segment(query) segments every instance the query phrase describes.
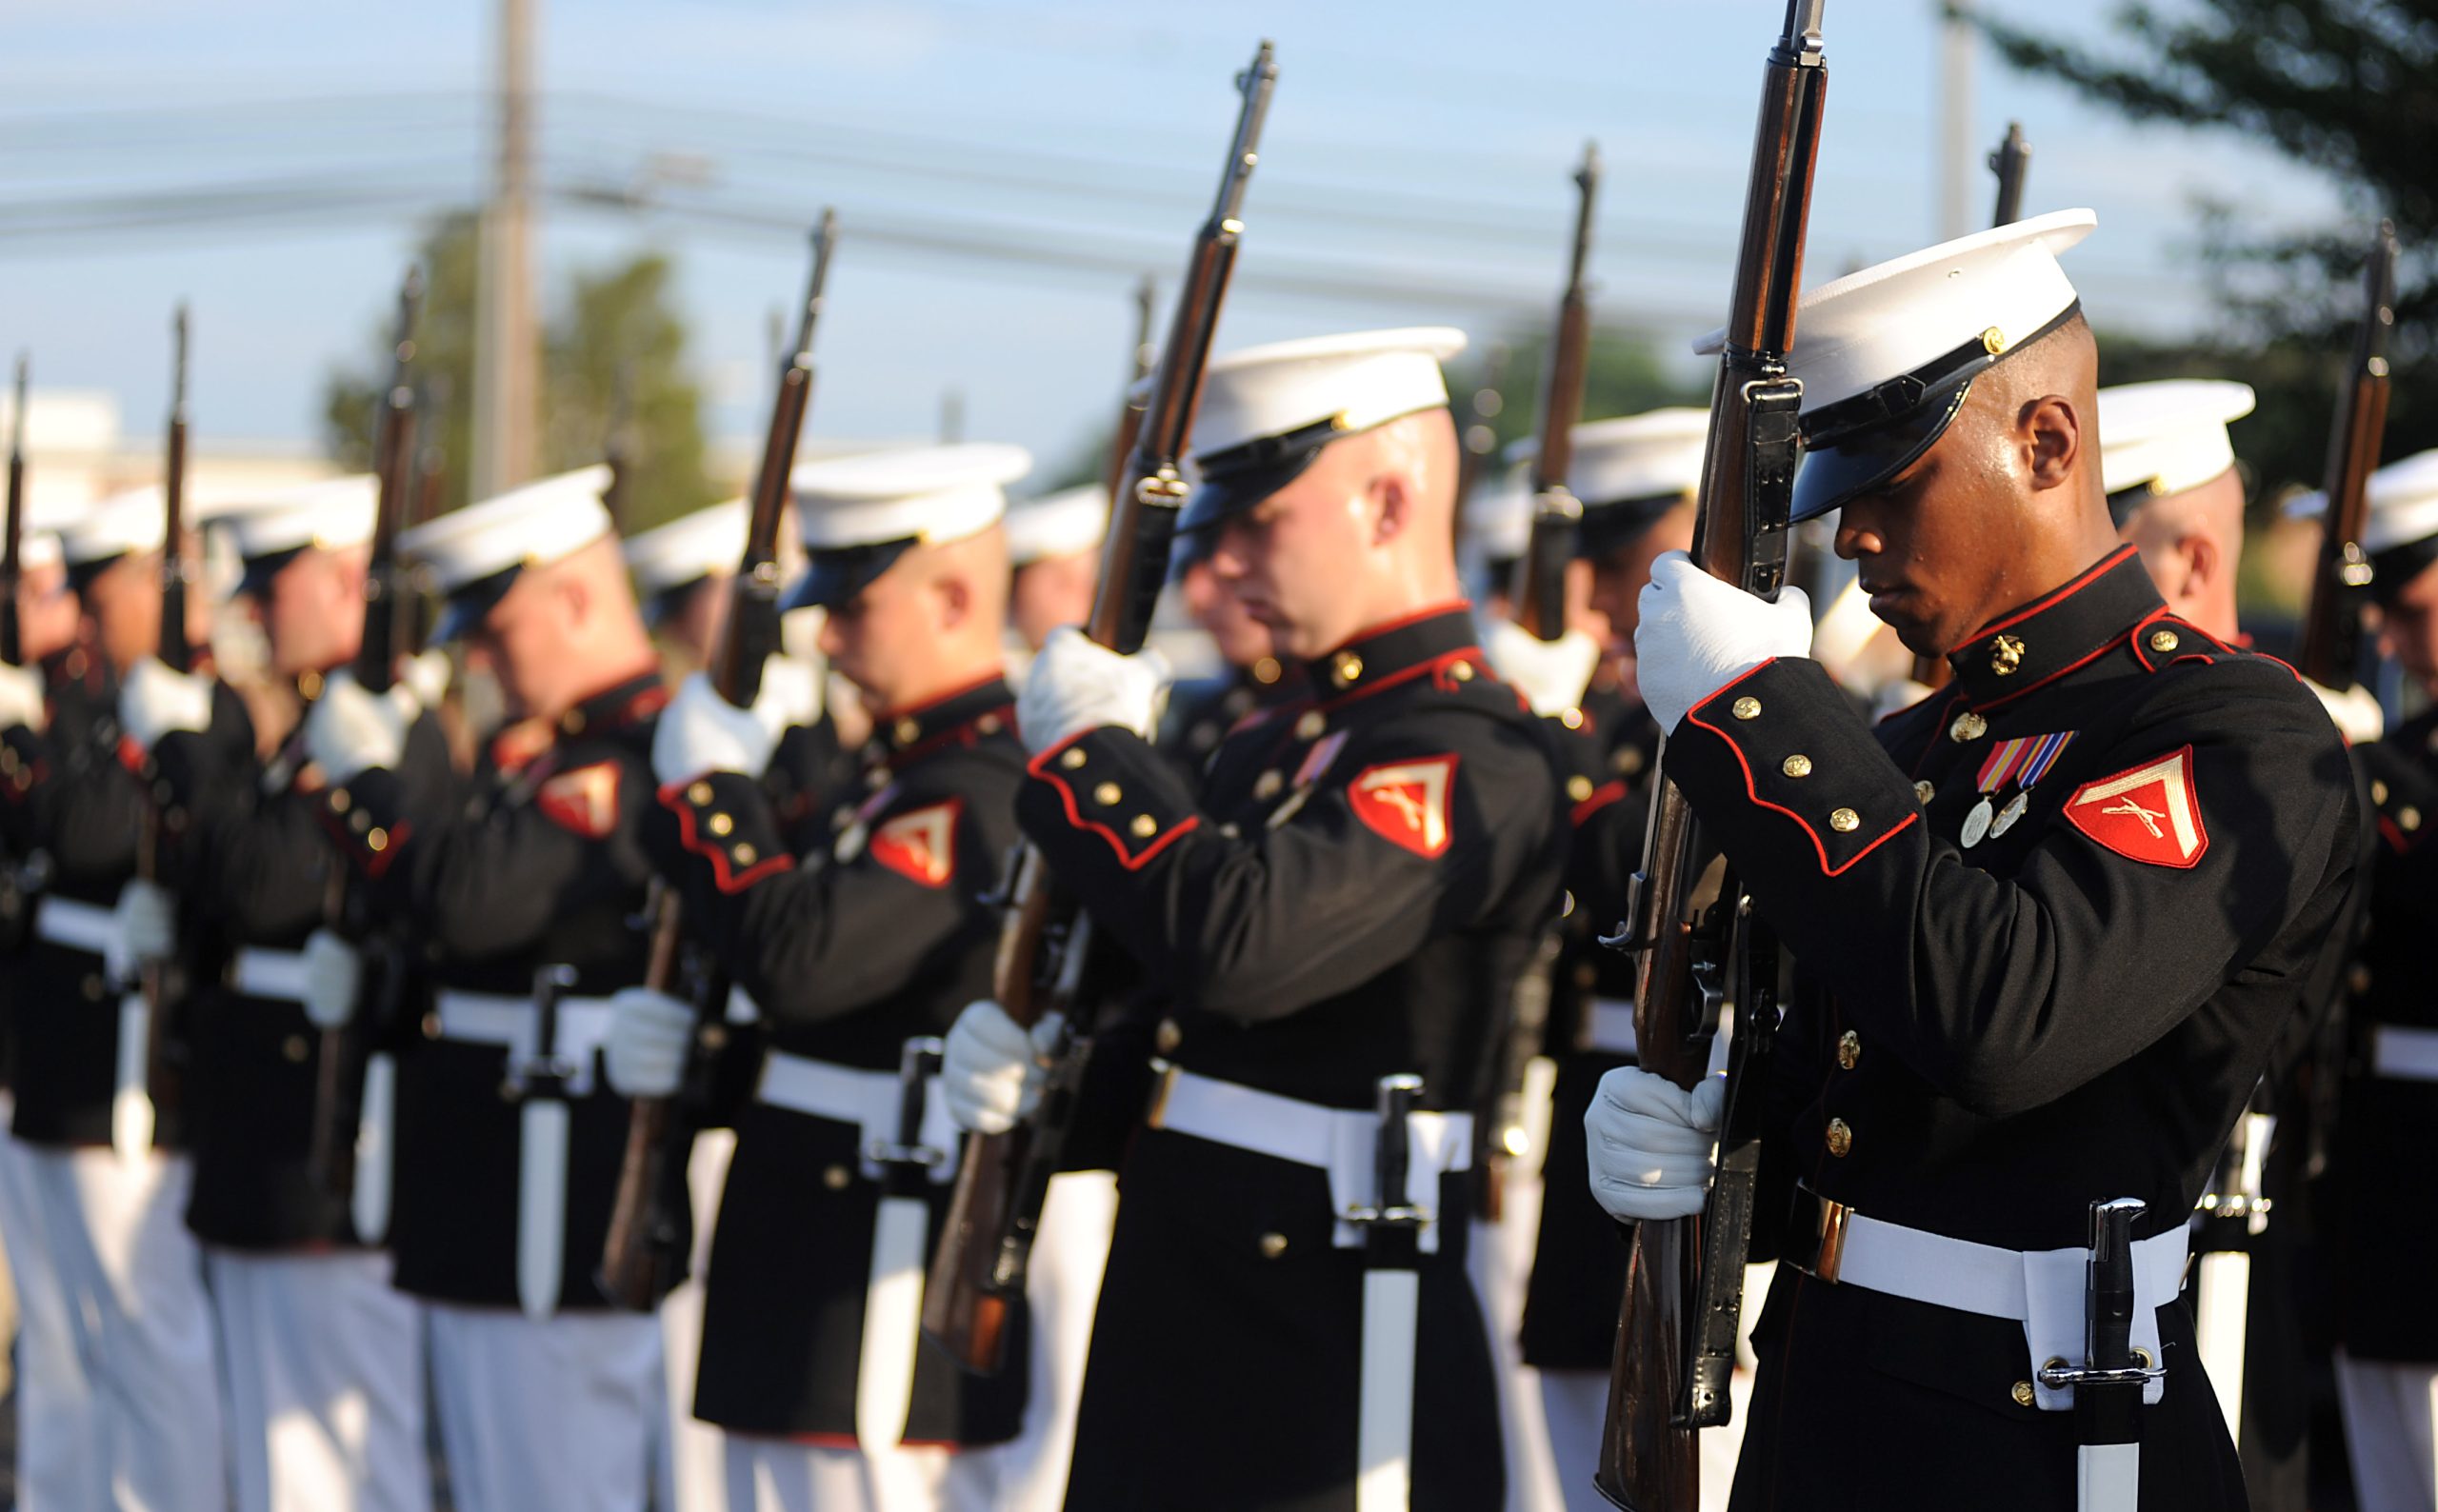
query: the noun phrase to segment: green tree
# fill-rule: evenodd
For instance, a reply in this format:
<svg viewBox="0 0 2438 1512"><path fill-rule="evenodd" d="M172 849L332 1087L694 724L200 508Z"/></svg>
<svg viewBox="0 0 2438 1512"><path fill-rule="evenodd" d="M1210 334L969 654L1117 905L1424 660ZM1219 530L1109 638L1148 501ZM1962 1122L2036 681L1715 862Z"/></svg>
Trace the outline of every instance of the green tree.
<svg viewBox="0 0 2438 1512"><path fill-rule="evenodd" d="M2103 338L2103 379L2209 375L2241 379L2261 391L2260 413L2238 426L2236 447L2254 468L2262 496L2320 481L2336 379L2359 315L2359 277L2375 219L2392 218L2404 247L2392 358L2397 377L2384 455L2394 459L2438 444L2438 178L2429 171L2438 150L2438 0L2192 0L2170 13L2146 3L2124 4L2113 22L2124 51L2112 57L1957 4L2014 67L2060 80L2131 119L2239 134L2328 173L2340 188L2347 222L2286 235L2255 229L2218 206L2201 208L2202 273L2228 317L2209 336L2180 346Z"/></svg>
<svg viewBox="0 0 2438 1512"><path fill-rule="evenodd" d="M603 460L616 429L625 450L624 527L631 532L714 502L716 490L706 473L700 391L686 369L686 330L670 301L672 266L665 256L649 252L614 267L576 272L568 301L546 323L542 382L543 466L555 471ZM467 502L479 261L477 217L457 212L434 224L417 251L429 287L417 331L416 383L437 403L438 434L429 412L421 423L421 441L440 444L447 469L444 508ZM325 385L325 444L342 466L369 468L374 413L391 337L385 320L373 337L374 357L365 368L335 371Z"/></svg>

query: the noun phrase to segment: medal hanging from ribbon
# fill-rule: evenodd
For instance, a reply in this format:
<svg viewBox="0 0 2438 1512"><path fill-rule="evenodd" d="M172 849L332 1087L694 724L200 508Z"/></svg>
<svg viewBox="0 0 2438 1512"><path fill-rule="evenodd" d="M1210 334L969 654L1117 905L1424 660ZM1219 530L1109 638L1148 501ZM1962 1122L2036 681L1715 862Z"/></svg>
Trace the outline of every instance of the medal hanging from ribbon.
<svg viewBox="0 0 2438 1512"><path fill-rule="evenodd" d="M1981 796L1962 826L1961 844L1968 849L1991 835L2003 835L2020 820L2027 809L2028 793L2053 766L2076 732L2064 731L2011 739L1997 744L1987 755L1976 778L1976 787ZM2011 785L2016 790L2001 810L1993 806L1993 796Z"/></svg>

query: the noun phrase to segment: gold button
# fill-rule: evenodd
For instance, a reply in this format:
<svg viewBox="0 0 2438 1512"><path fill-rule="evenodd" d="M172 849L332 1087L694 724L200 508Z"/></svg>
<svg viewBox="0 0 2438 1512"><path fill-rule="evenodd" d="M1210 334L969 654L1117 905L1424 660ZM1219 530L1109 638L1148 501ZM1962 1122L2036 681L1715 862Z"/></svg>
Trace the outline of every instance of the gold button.
<svg viewBox="0 0 2438 1512"><path fill-rule="evenodd" d="M734 826L731 817L723 812L711 814L707 822L707 827L713 836L725 836L730 833Z"/></svg>
<svg viewBox="0 0 2438 1512"><path fill-rule="evenodd" d="M389 836L384 829L376 827L368 832L365 838L365 843L368 849L375 853L384 852L389 842Z"/></svg>
<svg viewBox="0 0 2438 1512"><path fill-rule="evenodd" d="M2367 966L2357 963L2348 974L2348 988L2357 995L2368 991L2371 984L2371 974Z"/></svg>
<svg viewBox="0 0 2438 1512"><path fill-rule="evenodd" d="M2397 823L2404 831L2410 832L2417 830L2422 822L2422 815L2415 806L2404 806L2397 810Z"/></svg>
<svg viewBox="0 0 2438 1512"><path fill-rule="evenodd" d="M831 1164L823 1169L822 1178L825 1186L833 1191L845 1189L852 1180L852 1172L845 1164Z"/></svg>
<svg viewBox="0 0 2438 1512"><path fill-rule="evenodd" d="M1567 793L1570 800L1579 803L1589 798L1594 790L1594 786L1589 777L1579 774L1569 777L1566 786Z"/></svg>
<svg viewBox="0 0 2438 1512"><path fill-rule="evenodd" d="M1852 1144L1852 1130L1842 1119L1831 1118L1826 1129L1826 1143L1828 1153L1833 1157L1844 1158L1848 1154Z"/></svg>
<svg viewBox="0 0 2438 1512"><path fill-rule="evenodd" d="M732 857L736 864L749 866L754 863L758 855L756 848L749 843L741 843L732 849Z"/></svg>
<svg viewBox="0 0 2438 1512"><path fill-rule="evenodd" d="M2019 669L2027 648L2025 641L2013 636L2002 634L1994 638L1991 646L1990 664L1993 673L2000 676L2011 676Z"/></svg>
<svg viewBox="0 0 2438 1512"><path fill-rule="evenodd" d="M1350 686L1360 677L1364 669L1364 663L1358 654L1348 652L1340 655L1333 664L1331 670L1333 680L1341 686Z"/></svg>
<svg viewBox="0 0 2438 1512"><path fill-rule="evenodd" d="M585 713L580 709L570 709L562 717L561 727L566 734L574 735L582 733L586 726L587 721Z"/></svg>
<svg viewBox="0 0 2438 1512"><path fill-rule="evenodd" d="M1789 778L1799 779L1809 775L1813 768L1813 764L1807 754L1797 753L1786 758L1782 764L1782 771Z"/></svg>
<svg viewBox="0 0 2438 1512"><path fill-rule="evenodd" d="M1935 795L1935 789L1932 784L1927 780L1919 780L1914 785L1914 789L1918 802L1926 806L1931 802Z"/></svg>
<svg viewBox="0 0 2438 1512"><path fill-rule="evenodd" d="M1839 807L1829 814L1829 822L1831 828L1841 833L1851 832L1858 828L1860 822L1859 816L1855 810L1849 807Z"/></svg>
<svg viewBox="0 0 2438 1512"><path fill-rule="evenodd" d="M2149 647L2154 652L2167 653L2175 650L2180 644L2180 639L2174 631L2167 629L2160 629L2152 634L2148 640Z"/></svg>
<svg viewBox="0 0 2438 1512"><path fill-rule="evenodd" d="M1469 682L1475 674L1474 668L1470 663L1458 661L1449 667L1449 677L1458 683Z"/></svg>
<svg viewBox="0 0 2438 1512"><path fill-rule="evenodd" d="M81 989L84 996L88 1001L100 1002L104 996L108 987L100 974L88 974L81 983Z"/></svg>
<svg viewBox="0 0 2438 1512"><path fill-rule="evenodd" d="M1093 795L1096 802L1104 806L1114 806L1122 799L1122 790L1115 782L1103 782L1094 786Z"/></svg>
<svg viewBox="0 0 2438 1512"><path fill-rule="evenodd" d="M309 1056L309 1047L304 1035L291 1034L284 1040L282 1049L285 1057L290 1064L302 1064Z"/></svg>
<svg viewBox="0 0 2438 1512"><path fill-rule="evenodd" d="M877 790L885 786L892 776L891 768L885 764L871 766L865 771L863 781L869 789Z"/></svg>
<svg viewBox="0 0 2438 1512"><path fill-rule="evenodd" d="M2383 781L2373 780L2370 785L2370 795L2376 805L2384 806L2388 799L2388 788Z"/></svg>
<svg viewBox="0 0 2438 1512"><path fill-rule="evenodd" d="M370 815L360 809L350 815L349 824L357 833L362 833L369 829L371 822Z"/></svg>
<svg viewBox="0 0 2438 1512"><path fill-rule="evenodd" d="M1182 1044L1182 1030L1173 1018L1163 1018L1158 1025L1155 1033L1155 1052L1164 1056L1170 1054Z"/></svg>
<svg viewBox="0 0 2438 1512"><path fill-rule="evenodd" d="M1730 713L1735 719L1748 721L1758 717L1762 707L1760 701L1750 695L1737 698L1730 706Z"/></svg>
<svg viewBox="0 0 2438 1512"><path fill-rule="evenodd" d="M1252 794L1255 799L1265 801L1274 796L1284 785L1283 775L1275 769L1264 770L1255 780L1252 788Z"/></svg>
<svg viewBox="0 0 2438 1512"><path fill-rule="evenodd" d="M996 714L984 715L976 724L977 730L984 735L994 735L1002 728L1002 721Z"/></svg>
<svg viewBox="0 0 2438 1512"><path fill-rule="evenodd" d="M1991 355L2003 354L2007 347L2007 341L1999 327L1986 328L1980 337L1986 352Z"/></svg>
<svg viewBox="0 0 2438 1512"><path fill-rule="evenodd" d="M713 790L707 781L696 781L687 790L686 797L689 803L698 806L709 804L713 797Z"/></svg>
<svg viewBox="0 0 2438 1512"><path fill-rule="evenodd" d="M350 794L343 788L332 789L329 797L329 805L332 812L342 814L348 811L350 802Z"/></svg>
<svg viewBox="0 0 2438 1512"><path fill-rule="evenodd" d="M1317 710L1310 710L1299 717L1293 728L1293 734L1298 740L1309 741L1316 739L1323 733L1327 726L1326 717Z"/></svg>
<svg viewBox="0 0 2438 1512"><path fill-rule="evenodd" d="M423 1015L420 1025L422 1036L429 1041L436 1041L442 1037L443 1027L437 1011L430 1011Z"/></svg>
<svg viewBox="0 0 2438 1512"><path fill-rule="evenodd" d="M1619 748L1611 758L1611 768L1621 776L1631 778L1643 771L1646 762L1645 755L1638 746L1628 746Z"/></svg>
<svg viewBox="0 0 2438 1512"><path fill-rule="evenodd" d="M1581 709L1574 707L1569 707L1556 716L1563 726L1571 731L1580 730L1585 721Z"/></svg>
<svg viewBox="0 0 2438 1512"><path fill-rule="evenodd" d="M1262 656L1250 666L1249 671L1254 682L1263 686L1274 685L1284 673L1281 665L1274 657Z"/></svg>
<svg viewBox="0 0 2438 1512"><path fill-rule="evenodd" d="M1273 1260L1279 1258L1289 1246L1289 1240L1281 1233L1271 1231L1261 1234L1258 1243L1261 1254L1266 1259Z"/></svg>
<svg viewBox="0 0 2438 1512"><path fill-rule="evenodd" d="M2013 1384L2010 1395L2013 1401L2017 1405L2028 1407L2034 1404L2036 1395L2033 1383L2028 1381L2018 1381Z"/></svg>
<svg viewBox="0 0 2438 1512"><path fill-rule="evenodd" d="M1155 819L1148 814L1138 814L1133 820L1129 826L1131 833L1138 838L1149 839L1158 832L1158 825Z"/></svg>
<svg viewBox="0 0 2438 1512"><path fill-rule="evenodd" d="M900 746L913 743L920 736L921 726L913 718L904 718L897 721L892 727L892 739Z"/></svg>
<svg viewBox="0 0 2438 1512"><path fill-rule="evenodd" d="M1978 739L1988 731L1988 724L1985 718L1978 713L1968 709L1956 717L1949 726L1948 733L1951 740L1960 743L1966 743Z"/></svg>
<svg viewBox="0 0 2438 1512"><path fill-rule="evenodd" d="M1087 764L1088 756L1084 748L1079 746L1073 746L1065 750L1059 758L1059 763L1062 767L1070 771L1079 769Z"/></svg>
<svg viewBox="0 0 2438 1512"><path fill-rule="evenodd" d="M1840 1035L1837 1044L1837 1060L1841 1068L1850 1070L1857 1064L1861 1048L1861 1042L1856 1031L1848 1030Z"/></svg>

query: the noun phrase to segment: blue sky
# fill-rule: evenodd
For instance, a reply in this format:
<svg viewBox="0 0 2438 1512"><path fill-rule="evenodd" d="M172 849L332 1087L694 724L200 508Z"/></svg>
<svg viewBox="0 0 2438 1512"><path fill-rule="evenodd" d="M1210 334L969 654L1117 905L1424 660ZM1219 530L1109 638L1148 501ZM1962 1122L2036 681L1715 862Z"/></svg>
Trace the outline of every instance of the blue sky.
<svg viewBox="0 0 2438 1512"><path fill-rule="evenodd" d="M1770 0L1520 5L1109 0L540 0L546 211L539 254L546 301L576 267L651 246L673 253L717 431L758 430L768 310L795 296L809 220L833 202L844 224L811 432L835 437L929 434L945 387L962 391L969 437L1018 441L1057 461L1112 409L1139 271L1171 284L1211 188L1234 106L1229 81L1262 35L1277 40L1282 75L1249 207L1241 282L1221 328L1222 347L1333 329L1448 322L1486 338L1555 299L1574 157L1595 136L1609 163L1595 261L1602 314L1677 346L1715 323L1724 298L1762 58L1782 10ZM195 422L206 437L311 438L322 375L366 350L422 217L480 189L493 7L479 0L370 7L314 0L0 0L0 352L30 348L40 385L113 389L140 430L163 404L167 309L182 294L195 304ZM1975 149L2020 117L2034 147L2028 209L2094 206L2102 229L2069 262L2100 326L2188 332L2211 320L2192 270L2193 204L2207 196L2276 225L2327 218L2333 193L2252 143L2125 125L1983 54L1976 61ZM1809 262L1815 280L1936 239L1936 29L1931 0L1835 0L1827 14L1831 80ZM275 216L93 229L92 203L188 195L223 208L239 186ZM2115 0L2052 0L2021 8L2069 36L2099 38ZM655 176L657 209L602 203ZM36 213L84 229L30 235Z"/></svg>

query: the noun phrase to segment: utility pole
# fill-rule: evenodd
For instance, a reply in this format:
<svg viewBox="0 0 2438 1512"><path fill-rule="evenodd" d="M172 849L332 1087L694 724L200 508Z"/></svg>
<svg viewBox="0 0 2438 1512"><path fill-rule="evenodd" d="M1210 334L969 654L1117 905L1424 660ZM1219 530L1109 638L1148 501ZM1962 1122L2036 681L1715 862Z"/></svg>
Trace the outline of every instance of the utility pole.
<svg viewBox="0 0 2438 1512"><path fill-rule="evenodd" d="M530 480L537 471L540 346L531 279L534 0L500 0L497 91L497 157L492 195L482 215L477 308L478 336L470 471L470 495L478 500Z"/></svg>
<svg viewBox="0 0 2438 1512"><path fill-rule="evenodd" d="M1931 0L1940 26L1939 67L1940 128L1938 131L1937 195L1939 240L1951 240L1968 234L1987 220L1974 209L1980 184L1973 113L1974 34L1966 15L1968 0Z"/></svg>

